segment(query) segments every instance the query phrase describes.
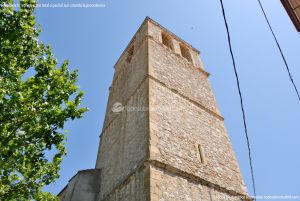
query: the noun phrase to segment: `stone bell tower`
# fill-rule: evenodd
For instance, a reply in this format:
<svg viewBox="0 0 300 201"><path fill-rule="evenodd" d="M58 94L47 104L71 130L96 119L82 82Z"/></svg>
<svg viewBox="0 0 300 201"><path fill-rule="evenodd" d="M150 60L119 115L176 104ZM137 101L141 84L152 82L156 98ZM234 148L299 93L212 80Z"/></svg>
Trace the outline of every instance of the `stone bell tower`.
<svg viewBox="0 0 300 201"><path fill-rule="evenodd" d="M70 201L78 200L83 201L192 201L231 201L251 200L248 195L229 139L224 126L224 120L219 111L208 78L209 74L204 69L199 56L199 51L151 19L147 17L115 65L114 78L110 90L105 120L102 131L98 155L95 169L91 170L81 171L74 177L60 195L61 200Z"/></svg>

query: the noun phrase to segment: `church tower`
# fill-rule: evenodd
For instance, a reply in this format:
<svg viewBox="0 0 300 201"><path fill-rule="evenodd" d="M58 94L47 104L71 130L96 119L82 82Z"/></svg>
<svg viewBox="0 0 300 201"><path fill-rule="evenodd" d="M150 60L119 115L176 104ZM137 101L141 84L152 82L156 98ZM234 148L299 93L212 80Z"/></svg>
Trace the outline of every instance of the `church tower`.
<svg viewBox="0 0 300 201"><path fill-rule="evenodd" d="M70 182L60 195L61 200L68 201L199 201L233 201L250 200L240 172L239 167L224 125L224 120L219 111L208 79L209 75L204 69L199 56L199 51L151 19L147 17L115 65L115 72L109 95L106 114L102 132L95 170L80 171Z"/></svg>

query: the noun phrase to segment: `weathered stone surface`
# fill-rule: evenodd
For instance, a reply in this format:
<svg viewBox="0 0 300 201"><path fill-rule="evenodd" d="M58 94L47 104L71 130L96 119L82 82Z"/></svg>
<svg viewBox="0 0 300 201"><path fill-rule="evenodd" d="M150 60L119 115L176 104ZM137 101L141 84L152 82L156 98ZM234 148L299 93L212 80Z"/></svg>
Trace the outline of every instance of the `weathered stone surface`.
<svg viewBox="0 0 300 201"><path fill-rule="evenodd" d="M240 201L246 199L242 196L236 195L230 195L226 193L216 190L200 183L195 182L182 177L178 177L178 175L169 172L158 168L154 166L151 166L151 191L150 189L151 195L151 200L170 201L209 201L213 200L220 201Z"/></svg>
<svg viewBox="0 0 300 201"><path fill-rule="evenodd" d="M100 178L101 170L99 169L92 169L90 170L86 170L80 171L70 180L68 185L62 191L59 195L60 200L65 201L94 201L97 199L100 183Z"/></svg>
<svg viewBox="0 0 300 201"><path fill-rule="evenodd" d="M144 160L146 160L148 143L148 130L149 125L148 112L144 111L137 112L125 110L121 112L112 120L107 129L102 133L101 142L97 164L97 168L102 169L101 186L101 193L100 197L103 198L119 183L128 177L129 174ZM125 106L143 107L147 102L147 81L145 81L130 99Z"/></svg>
<svg viewBox="0 0 300 201"><path fill-rule="evenodd" d="M174 54L172 50L160 44L153 40L149 40L149 45L150 53L149 51L150 65L150 75L154 77L164 84L168 87L177 91L184 96L185 96L218 114L219 114L215 99L208 80L206 74L201 71L199 67L196 67L185 59L179 56Z"/></svg>
<svg viewBox="0 0 300 201"><path fill-rule="evenodd" d="M240 177L238 166L231 147L222 121L175 93L155 81L150 80L150 107L159 109L150 112L151 157L154 153L153 159L169 164L179 169L181 169L227 188L244 194L243 183ZM197 154L197 144L200 144L204 149L207 160L206 164L201 163ZM151 139L156 138L156 140Z"/></svg>
<svg viewBox="0 0 300 201"><path fill-rule="evenodd" d="M99 185L94 189L97 194L94 201L180 201L184 200L191 201L201 200L206 201L248 200L247 192L225 128L223 118L220 114L208 78L209 74L204 70L203 65L199 57L199 51L152 20L147 18L115 65L115 73L109 96L105 120L101 136L96 168L101 170L101 175L98 181ZM83 190L80 196L84 198L85 193ZM74 185L71 181L70 186Z"/></svg>
<svg viewBox="0 0 300 201"><path fill-rule="evenodd" d="M149 178L150 173L149 166L142 166L142 167L138 169L131 175L122 183L115 188L110 194L103 199L103 201L148 201L150 197L150 186L149 188L150 180L150 176Z"/></svg>

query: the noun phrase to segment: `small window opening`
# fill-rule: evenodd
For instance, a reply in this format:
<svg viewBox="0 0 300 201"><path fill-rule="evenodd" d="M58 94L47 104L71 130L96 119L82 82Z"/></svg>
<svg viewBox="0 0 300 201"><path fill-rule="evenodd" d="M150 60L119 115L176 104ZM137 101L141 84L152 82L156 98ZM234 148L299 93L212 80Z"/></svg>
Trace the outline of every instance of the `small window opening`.
<svg viewBox="0 0 300 201"><path fill-rule="evenodd" d="M199 155L200 162L204 164L206 163L206 159L203 147L199 144L198 143L197 147Z"/></svg>
<svg viewBox="0 0 300 201"><path fill-rule="evenodd" d="M173 48L172 37L171 36L164 32L162 32L162 43L167 47L171 49L175 49Z"/></svg>
<svg viewBox="0 0 300 201"><path fill-rule="evenodd" d="M189 61L192 62L192 58L190 53L189 48L182 44L180 44L181 55Z"/></svg>
<svg viewBox="0 0 300 201"><path fill-rule="evenodd" d="M127 55L128 55L127 58L127 62L130 63L134 52L134 46L133 46L129 48Z"/></svg>

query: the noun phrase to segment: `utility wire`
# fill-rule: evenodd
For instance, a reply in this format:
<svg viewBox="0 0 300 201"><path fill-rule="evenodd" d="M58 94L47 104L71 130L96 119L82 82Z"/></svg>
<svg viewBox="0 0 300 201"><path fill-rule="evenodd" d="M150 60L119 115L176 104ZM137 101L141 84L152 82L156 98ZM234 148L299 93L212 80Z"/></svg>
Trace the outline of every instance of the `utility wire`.
<svg viewBox="0 0 300 201"><path fill-rule="evenodd" d="M240 85L238 74L237 72L235 60L232 48L230 34L228 25L226 17L225 8L224 10L223 0L220 0L220 1L222 8L222 12L224 20L227 33L229 47L235 74L238 91L240 99L240 103L243 117L243 121L245 136L246 136L247 144L248 151L249 161L251 172L252 182L254 194L254 201L256 200L256 192L255 183L253 166L252 161L250 144L249 140L247 127L246 120L245 112L243 104L243 99L241 90Z"/></svg>
<svg viewBox="0 0 300 201"><path fill-rule="evenodd" d="M264 9L260 0L258 0L259 5L263 13L265 19L272 34L275 41L280 52L281 56L283 60L287 71L291 82L292 82L294 88L298 97L298 98L300 102L300 96L296 85L291 74L288 64L282 50L280 45L275 34L271 25Z"/></svg>

